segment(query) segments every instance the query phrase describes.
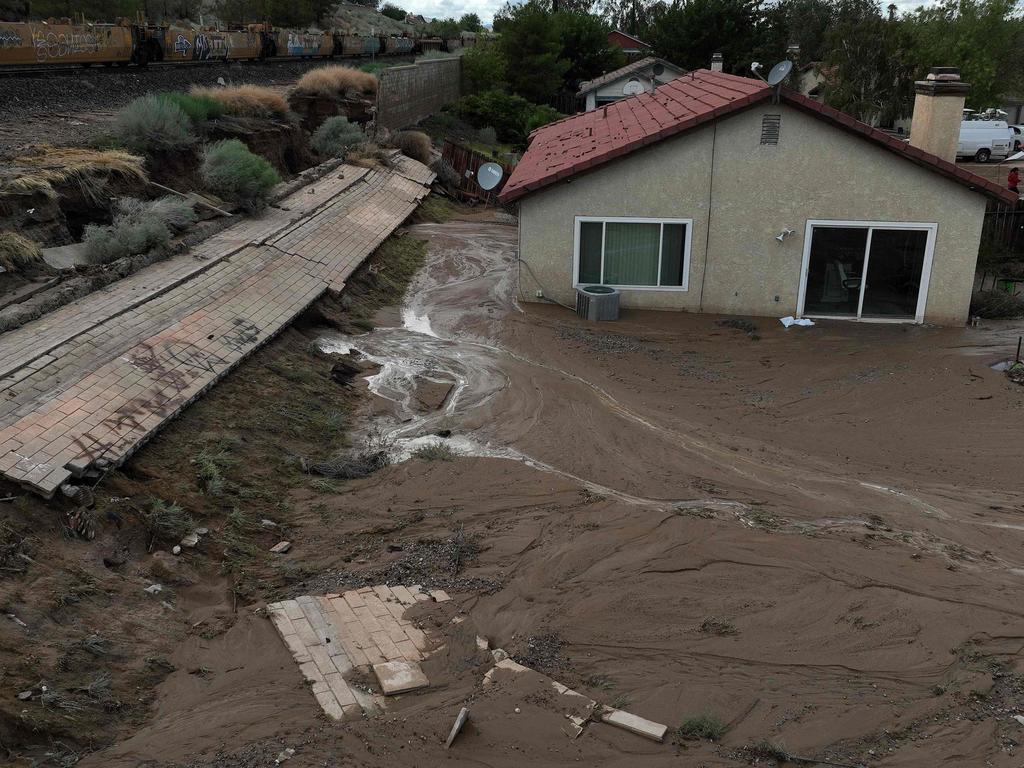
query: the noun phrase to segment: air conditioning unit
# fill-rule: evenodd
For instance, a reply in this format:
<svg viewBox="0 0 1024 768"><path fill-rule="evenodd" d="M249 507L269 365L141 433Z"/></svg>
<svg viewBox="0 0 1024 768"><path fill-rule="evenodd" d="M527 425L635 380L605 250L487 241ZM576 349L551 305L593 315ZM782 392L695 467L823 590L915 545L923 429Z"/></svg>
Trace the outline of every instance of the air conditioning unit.
<svg viewBox="0 0 1024 768"><path fill-rule="evenodd" d="M620 293L616 289L601 285L577 286L576 293L576 312L580 317L593 321L613 321L619 318L619 301Z"/></svg>

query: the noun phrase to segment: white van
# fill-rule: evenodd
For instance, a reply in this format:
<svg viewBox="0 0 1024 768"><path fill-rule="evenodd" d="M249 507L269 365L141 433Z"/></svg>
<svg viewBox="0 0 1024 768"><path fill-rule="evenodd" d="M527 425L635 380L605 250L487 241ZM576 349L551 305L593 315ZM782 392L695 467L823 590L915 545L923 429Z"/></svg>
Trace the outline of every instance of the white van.
<svg viewBox="0 0 1024 768"><path fill-rule="evenodd" d="M993 158L1003 160L1011 151L1014 135L1005 121L971 120L962 122L958 141L957 158L972 158L977 162L984 163Z"/></svg>

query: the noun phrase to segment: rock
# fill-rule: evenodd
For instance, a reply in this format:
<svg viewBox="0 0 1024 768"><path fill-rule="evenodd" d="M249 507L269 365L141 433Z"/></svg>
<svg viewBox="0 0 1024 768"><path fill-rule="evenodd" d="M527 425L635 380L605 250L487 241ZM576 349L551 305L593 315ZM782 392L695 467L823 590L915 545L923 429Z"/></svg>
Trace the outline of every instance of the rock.
<svg viewBox="0 0 1024 768"><path fill-rule="evenodd" d="M514 713L516 714L520 714L521 712L521 708L517 707L514 708Z"/></svg>
<svg viewBox="0 0 1024 768"><path fill-rule="evenodd" d="M280 752L275 761L275 764L280 764L289 760L293 757L295 753L295 749L289 747Z"/></svg>
<svg viewBox="0 0 1024 768"><path fill-rule="evenodd" d="M162 590L162 585L155 583L144 589L146 593L154 595L160 593Z"/></svg>
<svg viewBox="0 0 1024 768"><path fill-rule="evenodd" d="M262 519L259 524L264 528L270 529L277 527L277 523L271 520L267 519Z"/></svg>
<svg viewBox="0 0 1024 768"><path fill-rule="evenodd" d="M189 548L193 548L199 543L199 537L196 533L192 533L185 536L181 541L181 546Z"/></svg>
<svg viewBox="0 0 1024 768"><path fill-rule="evenodd" d="M207 535L209 533L209 529L204 527L203 527L195 529L195 533L196 535L201 536Z"/></svg>
<svg viewBox="0 0 1024 768"><path fill-rule="evenodd" d="M175 555L179 555L181 553L182 549L180 545L174 545L172 549L172 553Z"/></svg>
<svg viewBox="0 0 1024 768"><path fill-rule="evenodd" d="M287 553L291 547L291 542L287 541L282 541L270 548L270 553L281 554Z"/></svg>
<svg viewBox="0 0 1024 768"><path fill-rule="evenodd" d="M446 741L445 750L449 749L451 745L461 730L468 719L469 711L467 707L462 707L455 721Z"/></svg>
<svg viewBox="0 0 1024 768"><path fill-rule="evenodd" d="M18 693L18 699L24 701L31 699L33 695L33 690L26 690Z"/></svg>
<svg viewBox="0 0 1024 768"><path fill-rule="evenodd" d="M481 651L485 651L489 650L489 643L487 639L480 636L476 636L476 645L477 649Z"/></svg>
<svg viewBox="0 0 1024 768"><path fill-rule="evenodd" d="M495 662L500 662L505 660L509 658L507 652L500 648L492 650L492 656Z"/></svg>

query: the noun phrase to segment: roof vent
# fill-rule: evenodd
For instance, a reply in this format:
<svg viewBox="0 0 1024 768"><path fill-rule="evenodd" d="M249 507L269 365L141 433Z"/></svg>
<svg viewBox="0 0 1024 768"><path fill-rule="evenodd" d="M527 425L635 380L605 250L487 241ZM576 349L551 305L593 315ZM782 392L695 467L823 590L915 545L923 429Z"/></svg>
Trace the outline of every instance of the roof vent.
<svg viewBox="0 0 1024 768"><path fill-rule="evenodd" d="M777 114L765 114L762 118L760 145L777 145L779 142L781 119L781 115Z"/></svg>

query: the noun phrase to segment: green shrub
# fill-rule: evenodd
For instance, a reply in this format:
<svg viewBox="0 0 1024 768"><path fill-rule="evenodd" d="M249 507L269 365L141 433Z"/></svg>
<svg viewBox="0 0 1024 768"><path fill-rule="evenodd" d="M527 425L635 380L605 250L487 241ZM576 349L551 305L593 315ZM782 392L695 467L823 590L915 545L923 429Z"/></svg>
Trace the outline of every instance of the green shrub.
<svg viewBox="0 0 1024 768"><path fill-rule="evenodd" d="M432 144L428 135L418 131L403 131L392 135L391 140L392 145L399 149L403 154L425 165L430 165Z"/></svg>
<svg viewBox="0 0 1024 768"><path fill-rule="evenodd" d="M559 117L559 113L550 107L535 105L521 97L496 90L490 90L464 97L445 108L475 128L479 129L492 127L501 141L524 147L530 131Z"/></svg>
<svg viewBox="0 0 1024 768"><path fill-rule="evenodd" d="M496 46L482 46L469 49L462 57L462 69L465 85L468 92L475 93L487 90L500 89L504 86L506 79L506 63Z"/></svg>
<svg viewBox="0 0 1024 768"><path fill-rule="evenodd" d="M358 125L349 122L345 116L335 116L327 119L313 134L310 142L312 146L320 155L330 157L343 157L348 150L364 141L365 137Z"/></svg>
<svg viewBox="0 0 1024 768"><path fill-rule="evenodd" d="M166 102L176 105L184 112L193 125L200 125L211 119L222 117L226 111L222 103L206 94L192 94L174 91L159 94L160 98Z"/></svg>
<svg viewBox="0 0 1024 768"><path fill-rule="evenodd" d="M185 112L175 103L155 94L150 94L134 100L120 111L113 122L113 135L126 147L142 154L152 154L156 152L183 149L193 144L195 139L191 132L191 122Z"/></svg>
<svg viewBox="0 0 1024 768"><path fill-rule="evenodd" d="M270 191L280 180L278 173L265 159L251 153L243 143L235 138L215 143L207 149L202 165L202 176L209 189L219 196L238 203L253 211L261 210L266 204Z"/></svg>
<svg viewBox="0 0 1024 768"><path fill-rule="evenodd" d="M706 713L701 715L690 717L683 721L677 732L681 738L694 740L699 739L705 739L711 741L719 741L729 728L714 714Z"/></svg>
<svg viewBox="0 0 1024 768"><path fill-rule="evenodd" d="M196 217L190 205L179 198L166 197L150 202L127 198L118 202L112 225L88 225L85 229L83 241L86 245L86 257L90 264L105 264L118 259L165 249L170 242L173 232L179 231L195 221Z"/></svg>
<svg viewBox="0 0 1024 768"><path fill-rule="evenodd" d="M397 21L405 21L407 15L405 10L398 6L387 1L382 7L380 11L381 14Z"/></svg>

